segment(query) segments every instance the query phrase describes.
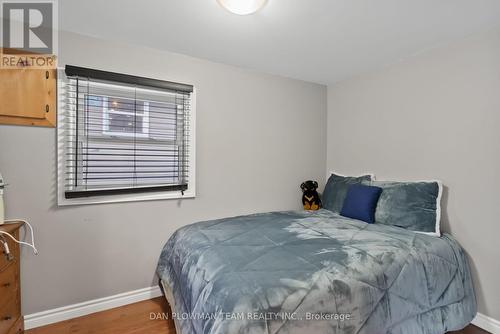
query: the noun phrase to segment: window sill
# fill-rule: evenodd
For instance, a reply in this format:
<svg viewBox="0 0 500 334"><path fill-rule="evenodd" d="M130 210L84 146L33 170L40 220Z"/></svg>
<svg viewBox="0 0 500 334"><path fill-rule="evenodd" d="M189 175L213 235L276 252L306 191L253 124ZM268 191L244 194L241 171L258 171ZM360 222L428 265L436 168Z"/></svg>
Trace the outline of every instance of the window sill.
<svg viewBox="0 0 500 334"><path fill-rule="evenodd" d="M117 203L128 202L148 201L161 200L186 199L191 199L195 198L195 190L188 190L184 192L184 196L180 191L170 192L149 193L139 194L134 194L116 195L101 197L92 197L71 199L67 199L63 197L58 197L58 206L84 205L95 204Z"/></svg>

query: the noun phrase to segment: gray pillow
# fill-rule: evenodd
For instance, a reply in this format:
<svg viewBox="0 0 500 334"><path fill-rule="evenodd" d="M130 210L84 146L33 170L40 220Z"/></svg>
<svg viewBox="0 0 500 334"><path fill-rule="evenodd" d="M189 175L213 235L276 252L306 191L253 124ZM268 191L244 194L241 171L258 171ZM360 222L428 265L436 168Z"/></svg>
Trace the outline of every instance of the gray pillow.
<svg viewBox="0 0 500 334"><path fill-rule="evenodd" d="M433 235L440 235L440 224L441 212L440 203L442 191L441 181L405 182L371 181L370 185L381 187L383 190L379 198L375 215L375 223L397 226L411 231L422 232Z"/></svg>
<svg viewBox="0 0 500 334"><path fill-rule="evenodd" d="M339 175L332 173L326 185L323 193L322 202L324 208L336 213L340 213L349 187L355 184L361 184L364 182L370 182L372 179L372 175L363 175L358 177L344 176Z"/></svg>

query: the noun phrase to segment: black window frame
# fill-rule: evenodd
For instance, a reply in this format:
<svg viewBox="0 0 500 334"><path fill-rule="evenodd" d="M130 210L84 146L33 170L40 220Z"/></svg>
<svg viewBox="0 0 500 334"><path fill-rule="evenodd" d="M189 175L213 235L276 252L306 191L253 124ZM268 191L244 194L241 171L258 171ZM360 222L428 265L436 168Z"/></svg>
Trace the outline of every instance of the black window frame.
<svg viewBox="0 0 500 334"><path fill-rule="evenodd" d="M68 78L84 78L93 80L118 83L119 84L132 85L144 88L151 88L173 92L177 92L190 94L194 92L194 87L191 85L149 78L87 68L74 66L70 65L66 65L65 69L65 73ZM164 192L181 191L183 194L188 188L189 185L187 181L186 183L175 185L165 185L143 186L131 187L125 188L121 187L114 189L101 189L77 191L79 190L64 191L64 197L67 199L73 199L90 197L145 193L158 192ZM181 159L187 159L187 155L183 155Z"/></svg>

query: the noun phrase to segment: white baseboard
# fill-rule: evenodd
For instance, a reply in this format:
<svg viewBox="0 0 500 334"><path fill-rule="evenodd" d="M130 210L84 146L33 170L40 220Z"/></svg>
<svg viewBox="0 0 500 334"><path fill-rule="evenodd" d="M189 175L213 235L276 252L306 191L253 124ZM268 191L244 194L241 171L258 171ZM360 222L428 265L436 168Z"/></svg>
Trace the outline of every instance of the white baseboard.
<svg viewBox="0 0 500 334"><path fill-rule="evenodd" d="M111 296L71 305L32 314L24 316L25 324L25 328L28 329L39 327L58 322L110 309L158 297L162 295L162 293L159 286L154 286Z"/></svg>
<svg viewBox="0 0 500 334"><path fill-rule="evenodd" d="M478 313L476 317L473 319L472 324L493 334L500 334L500 321L484 315L480 313Z"/></svg>

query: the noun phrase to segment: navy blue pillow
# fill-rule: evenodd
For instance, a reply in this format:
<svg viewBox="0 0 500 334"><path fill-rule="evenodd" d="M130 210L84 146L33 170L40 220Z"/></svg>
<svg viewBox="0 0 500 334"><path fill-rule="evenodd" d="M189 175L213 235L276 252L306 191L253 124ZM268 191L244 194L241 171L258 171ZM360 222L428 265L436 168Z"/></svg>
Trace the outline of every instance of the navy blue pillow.
<svg viewBox="0 0 500 334"><path fill-rule="evenodd" d="M332 173L324 189L322 200L323 208L331 211L336 213L340 213L349 187L354 184L363 184L363 182L367 182L371 181L372 177L371 175L365 175L357 177L343 176Z"/></svg>
<svg viewBox="0 0 500 334"><path fill-rule="evenodd" d="M375 223L375 213L378 200L382 192L382 188L373 186L359 185L351 185L348 189L344 203L340 214L345 217L361 220L371 224Z"/></svg>

